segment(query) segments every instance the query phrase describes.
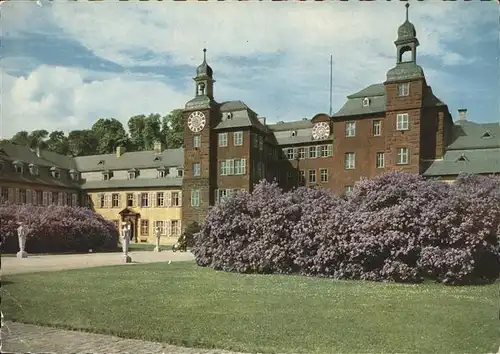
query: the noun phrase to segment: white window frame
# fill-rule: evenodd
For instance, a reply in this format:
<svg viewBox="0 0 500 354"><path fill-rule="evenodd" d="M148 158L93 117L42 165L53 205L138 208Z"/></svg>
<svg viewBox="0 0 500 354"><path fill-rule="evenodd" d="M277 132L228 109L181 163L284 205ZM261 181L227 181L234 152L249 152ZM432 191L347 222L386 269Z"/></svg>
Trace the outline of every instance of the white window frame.
<svg viewBox="0 0 500 354"><path fill-rule="evenodd" d="M298 158L301 159L305 159L307 155L307 151L305 147L300 147L300 149L299 147L297 151L298 155Z"/></svg>
<svg viewBox="0 0 500 354"><path fill-rule="evenodd" d="M384 168L385 166L385 153L383 152L377 152L376 155L376 168Z"/></svg>
<svg viewBox="0 0 500 354"><path fill-rule="evenodd" d="M396 164L399 165L404 165L409 164L409 149L406 147L402 147L404 148L398 148L397 151L397 155Z"/></svg>
<svg viewBox="0 0 500 354"><path fill-rule="evenodd" d="M321 145L320 148L320 153L321 157L331 157L333 154L333 146L330 144L326 145Z"/></svg>
<svg viewBox="0 0 500 354"><path fill-rule="evenodd" d="M245 175L246 173L246 159L235 159L234 162L234 174L237 175Z"/></svg>
<svg viewBox="0 0 500 354"><path fill-rule="evenodd" d="M199 207L200 205L200 190L198 189L194 189L196 190L191 190L191 206L194 207Z"/></svg>
<svg viewBox="0 0 500 354"><path fill-rule="evenodd" d="M328 169L326 168L320 168L320 182L324 183L328 182Z"/></svg>
<svg viewBox="0 0 500 354"><path fill-rule="evenodd" d="M406 83L402 83L398 84L398 96L400 97L404 97L409 96L410 86L410 85L407 81Z"/></svg>
<svg viewBox="0 0 500 354"><path fill-rule="evenodd" d="M312 170L308 170L308 179L309 183L317 183L317 181L316 170L314 169L310 169Z"/></svg>
<svg viewBox="0 0 500 354"><path fill-rule="evenodd" d="M193 136L193 147L196 148L200 148L201 144L201 136L197 134Z"/></svg>
<svg viewBox="0 0 500 354"><path fill-rule="evenodd" d="M218 146L221 147L227 147L228 145L228 133L219 133L218 136Z"/></svg>
<svg viewBox="0 0 500 354"><path fill-rule="evenodd" d="M347 152L346 154L345 152L344 163L344 168L349 170L350 169L355 169L356 162L355 164L356 154L353 152Z"/></svg>
<svg viewBox="0 0 500 354"><path fill-rule="evenodd" d="M180 193L178 192L172 192L171 195L171 206L176 207L180 206ZM174 199L177 202L175 203L174 204ZM176 198L173 197L176 196Z"/></svg>
<svg viewBox="0 0 500 354"><path fill-rule="evenodd" d="M309 148L309 152L308 154L309 158L315 158L319 157L319 153L318 146L310 146Z"/></svg>
<svg viewBox="0 0 500 354"><path fill-rule="evenodd" d="M201 174L201 163L197 162L195 163L193 163L192 166L193 176L200 176Z"/></svg>
<svg viewBox="0 0 500 354"><path fill-rule="evenodd" d="M156 206L159 207L165 207L166 205L166 193L164 192L156 192L155 198L156 200Z"/></svg>
<svg viewBox="0 0 500 354"><path fill-rule="evenodd" d="M170 237L179 237L181 234L181 220L171 220L170 225Z"/></svg>
<svg viewBox="0 0 500 354"><path fill-rule="evenodd" d="M407 113L399 113L401 114L397 114L397 120L396 129L399 131L405 131L409 130L409 114Z"/></svg>
<svg viewBox="0 0 500 354"><path fill-rule="evenodd" d="M233 132L233 145L236 146L242 146L243 144L243 131L236 131L238 132Z"/></svg>
<svg viewBox="0 0 500 354"><path fill-rule="evenodd" d="M373 120L372 126L372 130L373 136L381 136L382 121L380 120Z"/></svg>
<svg viewBox="0 0 500 354"><path fill-rule="evenodd" d="M356 122L354 121L348 121L350 122L346 122L345 136L348 137L355 137L356 135Z"/></svg>
<svg viewBox="0 0 500 354"><path fill-rule="evenodd" d="M142 208L149 207L151 203L150 202L149 193L147 192L141 192L140 195L140 207ZM144 199L144 194L147 197L145 198ZM146 203L143 202L146 201Z"/></svg>
<svg viewBox="0 0 500 354"><path fill-rule="evenodd" d="M351 185L346 185L344 191L345 189L345 194L350 193L352 192L354 187Z"/></svg>
<svg viewBox="0 0 500 354"><path fill-rule="evenodd" d="M297 153L297 148L287 148L286 153L286 157L288 160L292 160L296 159Z"/></svg>
<svg viewBox="0 0 500 354"><path fill-rule="evenodd" d="M370 103L370 99L367 97L365 97L362 102L362 106L365 107L369 107Z"/></svg>

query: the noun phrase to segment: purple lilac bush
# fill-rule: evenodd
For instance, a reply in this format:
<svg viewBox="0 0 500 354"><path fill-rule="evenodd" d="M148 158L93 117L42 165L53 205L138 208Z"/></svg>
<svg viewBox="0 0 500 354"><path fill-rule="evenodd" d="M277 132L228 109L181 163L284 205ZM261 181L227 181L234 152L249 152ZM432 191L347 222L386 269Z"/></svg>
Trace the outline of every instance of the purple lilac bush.
<svg viewBox="0 0 500 354"><path fill-rule="evenodd" d="M90 249L94 251L116 250L118 239L118 231L113 223L106 220L101 216L86 208L63 206L45 206L0 204L0 233L2 241L2 248L4 252L10 253L19 251L17 233L18 221L24 221L29 230L26 242L26 249L28 253L86 252Z"/></svg>
<svg viewBox="0 0 500 354"><path fill-rule="evenodd" d="M411 174L393 171L371 179L361 180L346 198L340 198L322 189L301 188L285 193L276 185L263 181L257 185L252 193L241 192L212 208L195 239L194 253L198 264L221 270L250 273L291 273L340 279L358 279L380 281L419 282L426 278L449 284L464 284L497 279L500 273L500 178L463 175L452 185Z"/></svg>

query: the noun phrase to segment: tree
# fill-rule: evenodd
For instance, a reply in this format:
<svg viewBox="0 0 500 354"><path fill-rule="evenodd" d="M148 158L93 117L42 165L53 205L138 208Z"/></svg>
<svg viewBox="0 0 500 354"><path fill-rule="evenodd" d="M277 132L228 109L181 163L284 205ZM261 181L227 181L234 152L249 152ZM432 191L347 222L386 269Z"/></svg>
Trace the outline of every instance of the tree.
<svg viewBox="0 0 500 354"><path fill-rule="evenodd" d="M130 118L129 119L127 124L128 126L130 137L130 144L132 149L138 151L144 150L145 145L143 133L145 124L145 115L137 115Z"/></svg>
<svg viewBox="0 0 500 354"><path fill-rule="evenodd" d="M51 151L59 154L66 155L69 153L69 144L68 137L66 137L63 131L54 131L50 133L49 138L46 142L47 146L47 148Z"/></svg>
<svg viewBox="0 0 500 354"><path fill-rule="evenodd" d="M18 145L25 146L29 146L29 133L26 131L18 131L10 140L10 142Z"/></svg>
<svg viewBox="0 0 500 354"><path fill-rule="evenodd" d="M30 133L28 137L29 142L29 146L30 148L34 148L39 147L43 149L46 148L47 143L46 145L45 139L47 139L48 133L48 131L41 129L43 130L35 130Z"/></svg>
<svg viewBox="0 0 500 354"><path fill-rule="evenodd" d="M184 126L182 113L184 112L180 109L176 109L171 111L167 116L163 117L162 128L162 133L166 138L167 148L171 149L183 147L184 135Z"/></svg>
<svg viewBox="0 0 500 354"><path fill-rule="evenodd" d="M97 138L92 130L74 130L69 133L68 138L69 152L74 156L86 156L96 154L97 148L99 142Z"/></svg>
<svg viewBox="0 0 500 354"><path fill-rule="evenodd" d="M128 124L131 144L135 150L139 150L140 151L153 149L155 142L161 142L165 147L166 145L167 138L162 128L161 115L152 113L147 116L141 115L134 116L129 119Z"/></svg>
<svg viewBox="0 0 500 354"><path fill-rule="evenodd" d="M128 143L128 136L121 122L113 118L109 119L101 118L93 125L91 129L98 140L97 150L97 154L102 154L111 153L115 151L116 147L121 146L126 146Z"/></svg>

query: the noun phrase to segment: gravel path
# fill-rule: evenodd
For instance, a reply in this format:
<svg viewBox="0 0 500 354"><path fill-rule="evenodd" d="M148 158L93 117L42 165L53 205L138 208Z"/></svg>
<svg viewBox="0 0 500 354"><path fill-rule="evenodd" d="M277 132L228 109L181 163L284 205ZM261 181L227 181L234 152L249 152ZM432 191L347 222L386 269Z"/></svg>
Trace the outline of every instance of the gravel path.
<svg viewBox="0 0 500 354"><path fill-rule="evenodd" d="M71 353L86 354L90 353L97 354L125 354L127 353L144 354L245 354L220 350L207 350L196 348L184 348L160 343L120 338L113 336L87 333L83 332L63 330L26 324L8 322L4 322L1 329L2 353L51 353L64 354Z"/></svg>
<svg viewBox="0 0 500 354"><path fill-rule="evenodd" d="M121 253L116 252L114 253L97 253L66 255L33 255L23 259L19 259L15 257L1 257L1 274L3 275L60 270L93 267L109 265L125 264ZM126 265L131 266L140 263L148 263L174 261L190 261L195 259L191 252L174 252L167 250L162 252L146 251L136 251L128 253L132 259L132 263Z"/></svg>

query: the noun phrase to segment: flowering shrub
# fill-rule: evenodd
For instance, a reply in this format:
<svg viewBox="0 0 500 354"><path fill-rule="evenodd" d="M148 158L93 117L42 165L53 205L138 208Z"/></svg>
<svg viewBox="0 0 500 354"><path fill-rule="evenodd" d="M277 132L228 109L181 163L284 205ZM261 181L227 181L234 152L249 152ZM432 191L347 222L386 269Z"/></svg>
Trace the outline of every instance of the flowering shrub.
<svg viewBox="0 0 500 354"><path fill-rule="evenodd" d="M97 251L108 250L116 250L118 239L118 231L113 223L106 220L101 216L85 208L77 208L65 206L44 206L0 204L0 233L2 240L2 248L5 253L17 252L19 248L17 235L18 221L24 221L29 230L26 242L26 249L27 253L70 252L86 252L90 249Z"/></svg>
<svg viewBox="0 0 500 354"><path fill-rule="evenodd" d="M381 281L418 282L427 277L444 283L455 284L497 279L500 273L500 178L463 175L452 185L401 172L388 172L370 180L364 179L357 183L352 193L341 199L324 190L301 188L285 193L276 185L263 181L256 185L252 193L240 192L211 209L199 232L195 236L194 254L199 265L227 271L263 273L293 273L342 279L357 279Z"/></svg>

